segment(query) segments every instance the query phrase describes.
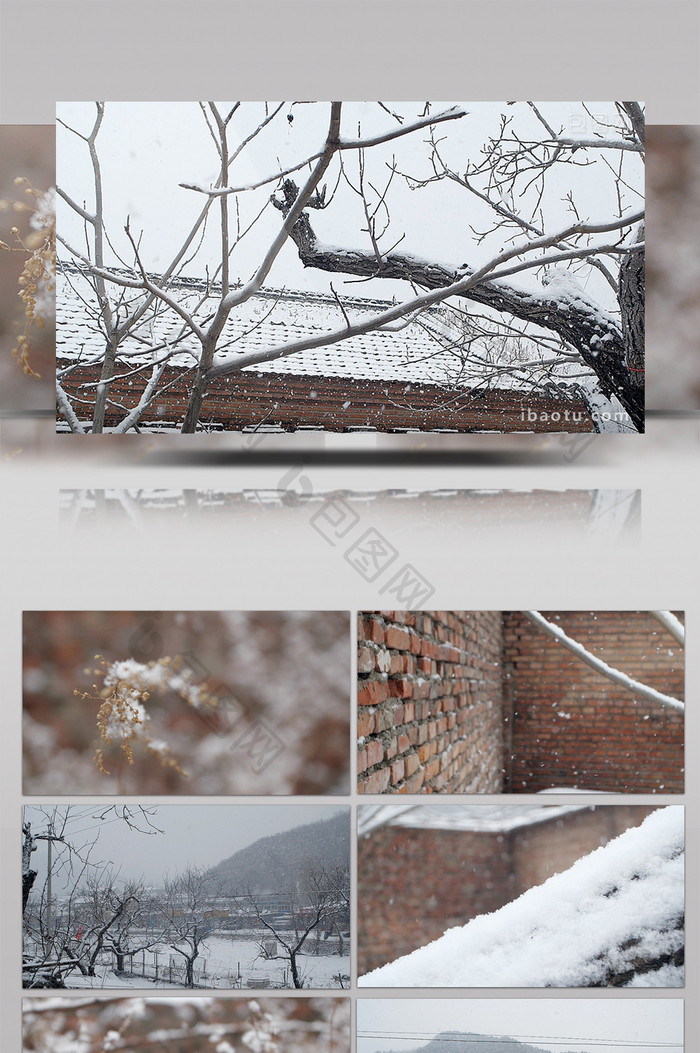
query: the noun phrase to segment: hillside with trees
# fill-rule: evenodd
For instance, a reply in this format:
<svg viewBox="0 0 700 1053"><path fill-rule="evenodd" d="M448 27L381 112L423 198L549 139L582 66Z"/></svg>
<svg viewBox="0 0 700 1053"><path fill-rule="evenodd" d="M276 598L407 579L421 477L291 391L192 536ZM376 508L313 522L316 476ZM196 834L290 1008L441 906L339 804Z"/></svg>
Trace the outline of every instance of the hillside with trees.
<svg viewBox="0 0 700 1053"><path fill-rule="evenodd" d="M350 817L348 810L330 818L303 825L292 830L265 837L228 857L211 869L210 873L213 880L234 893L249 890L261 893L278 891L296 884L311 861L328 872L349 865Z"/></svg>

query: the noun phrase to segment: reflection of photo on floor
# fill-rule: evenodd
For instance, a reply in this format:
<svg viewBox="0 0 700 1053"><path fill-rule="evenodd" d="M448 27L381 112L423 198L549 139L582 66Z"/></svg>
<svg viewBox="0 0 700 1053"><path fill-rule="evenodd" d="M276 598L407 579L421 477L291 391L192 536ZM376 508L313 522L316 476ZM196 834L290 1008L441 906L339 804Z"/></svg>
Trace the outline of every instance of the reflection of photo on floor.
<svg viewBox="0 0 700 1053"><path fill-rule="evenodd" d="M145 1049L155 1045L177 1052L212 1048L217 1053L231 1053L235 1049L248 1053L325 1053L332 1048L338 1053L350 1053L350 1005L348 1000L337 998L228 998L181 996L177 997L71 998L53 996L49 999L37 997L25 998L23 1002L24 1051L31 1053L81 1053Z"/></svg>
<svg viewBox="0 0 700 1053"><path fill-rule="evenodd" d="M643 806L468 806L452 805L377 806L361 808L358 825L358 969L360 986L434 987L683 987L684 983L684 810L680 805L657 809Z"/></svg>
<svg viewBox="0 0 700 1053"><path fill-rule="evenodd" d="M208 988L347 988L350 974L350 810L319 806L82 806L37 806L23 808L23 984L25 988L203 987Z"/></svg>
<svg viewBox="0 0 700 1053"><path fill-rule="evenodd" d="M614 999L588 998L584 1000L539 998L485 999L470 998L359 999L357 1003L357 1053L507 1053L559 1053L563 1050L591 1053L595 1050L627 1049L637 1051L648 1046L673 1053L684 1053L683 999Z"/></svg>
<svg viewBox="0 0 700 1053"><path fill-rule="evenodd" d="M24 613L23 774L25 792L32 794L335 794L348 792L350 637L349 613L334 611L199 611L177 612L102 611L43 611Z"/></svg>
<svg viewBox="0 0 700 1053"><path fill-rule="evenodd" d="M58 428L75 433L113 431L265 431L634 432L644 431L644 114L640 103L486 103L405 103L391 110L382 103L260 103L61 103L58 108L58 152L63 181L58 219L62 259L58 298Z"/></svg>
<svg viewBox="0 0 700 1053"><path fill-rule="evenodd" d="M410 490L394 487L389 490L304 490L267 487L242 490L144 489L136 492L125 490L65 489L58 494L62 522L73 527L86 523L105 523L117 518L136 529L163 518L175 520L206 516L208 521L263 514L267 520L273 515L280 530L288 529L303 521L329 542L342 540L344 555L355 541L344 528L353 523L358 527L371 516L374 528L385 536L406 528L407 511L412 515L430 518L433 535L453 535L455 529L519 534L519 540L529 533L541 540L543 530L560 540L564 530L569 539L594 535L600 543L622 538L635 544L641 523L641 490L576 489L560 490L460 490L450 489Z"/></svg>
<svg viewBox="0 0 700 1053"><path fill-rule="evenodd" d="M666 611L383 611L360 613L358 624L358 791L362 793L529 793L559 790L565 792L682 793L684 786L684 614Z"/></svg>

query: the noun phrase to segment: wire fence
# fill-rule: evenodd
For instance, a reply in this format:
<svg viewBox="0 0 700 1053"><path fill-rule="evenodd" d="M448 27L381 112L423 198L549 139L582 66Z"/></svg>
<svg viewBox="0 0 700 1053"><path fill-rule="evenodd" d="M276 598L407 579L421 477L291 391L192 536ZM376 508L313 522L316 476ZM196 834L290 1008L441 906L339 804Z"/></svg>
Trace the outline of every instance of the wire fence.
<svg viewBox="0 0 700 1053"><path fill-rule="evenodd" d="M182 955L168 950L146 949L118 957L113 951L109 964L115 973L175 985L214 988L254 988L287 989L294 987L290 965L276 957L282 950L275 939L263 941L256 959L257 965L235 957L198 957L192 964L189 980L186 958ZM299 968L303 976L310 957L328 957L335 956L339 957L337 979L333 976L334 986L345 987L350 978L343 973L344 957L349 951L349 940L330 939L309 947L305 954L297 959ZM332 986L326 983L318 986Z"/></svg>

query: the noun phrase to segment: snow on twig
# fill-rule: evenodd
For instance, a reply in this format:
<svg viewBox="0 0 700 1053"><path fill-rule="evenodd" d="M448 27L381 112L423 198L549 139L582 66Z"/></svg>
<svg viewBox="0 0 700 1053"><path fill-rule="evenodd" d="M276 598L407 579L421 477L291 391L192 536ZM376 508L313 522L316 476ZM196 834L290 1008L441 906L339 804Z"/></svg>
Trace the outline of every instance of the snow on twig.
<svg viewBox="0 0 700 1053"><path fill-rule="evenodd" d="M172 768L183 776L187 774L172 754L167 743L153 736L150 729L150 715L146 706L154 692L165 694L176 694L194 709L215 708L218 700L199 685L193 684L178 658L165 657L147 664L131 659L109 663L98 655L101 668L90 671L103 678L102 688L93 684L93 694L76 690L75 694L87 701L101 702L97 718L101 742L107 745L117 743L130 765L134 763L133 743L141 741L149 754L158 759L163 766ZM104 764L104 750L102 745L96 750L95 761L100 772L110 774Z"/></svg>

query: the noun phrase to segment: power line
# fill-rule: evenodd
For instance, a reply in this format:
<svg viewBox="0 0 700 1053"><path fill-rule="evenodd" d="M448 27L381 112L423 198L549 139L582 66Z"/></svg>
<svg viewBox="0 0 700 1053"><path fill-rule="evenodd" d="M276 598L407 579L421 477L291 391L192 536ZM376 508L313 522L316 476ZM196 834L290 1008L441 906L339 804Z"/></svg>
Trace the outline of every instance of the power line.
<svg viewBox="0 0 700 1053"><path fill-rule="evenodd" d="M369 1040L384 1039L399 1041L415 1041L460 1043L464 1048L498 1041L505 1045L513 1045L525 1041L542 1041L552 1045L563 1045L572 1043L589 1047L617 1049L627 1048L632 1050L647 1049L656 1049L668 1051L675 1049L683 1050L683 1044L674 1042L652 1042L644 1040L612 1040L584 1039L576 1037L569 1037L538 1035L506 1036L436 1036L431 1032L404 1032L400 1033L379 1031L358 1032L356 1037Z"/></svg>

